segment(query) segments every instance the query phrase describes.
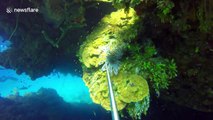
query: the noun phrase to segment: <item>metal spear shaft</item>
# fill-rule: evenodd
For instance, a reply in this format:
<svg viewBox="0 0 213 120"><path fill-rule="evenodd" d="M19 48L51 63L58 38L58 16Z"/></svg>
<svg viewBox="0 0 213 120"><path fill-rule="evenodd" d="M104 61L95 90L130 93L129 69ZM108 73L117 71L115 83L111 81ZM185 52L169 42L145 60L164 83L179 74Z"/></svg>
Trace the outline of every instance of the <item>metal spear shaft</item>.
<svg viewBox="0 0 213 120"><path fill-rule="evenodd" d="M116 103L114 96L113 89L112 90L112 85L109 72L107 64L106 65L107 76L108 82L108 86L110 97L111 111L112 116L112 120L120 120L117 108Z"/></svg>

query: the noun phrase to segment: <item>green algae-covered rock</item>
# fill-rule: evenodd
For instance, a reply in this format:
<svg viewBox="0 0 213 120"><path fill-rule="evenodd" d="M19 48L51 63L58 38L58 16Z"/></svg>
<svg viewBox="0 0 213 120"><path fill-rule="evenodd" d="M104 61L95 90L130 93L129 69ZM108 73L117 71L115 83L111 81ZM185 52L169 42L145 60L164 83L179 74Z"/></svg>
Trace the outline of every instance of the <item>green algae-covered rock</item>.
<svg viewBox="0 0 213 120"><path fill-rule="evenodd" d="M121 8L134 7L144 1L145 0L93 0L96 1L105 2L109 2L113 4L113 6L117 8Z"/></svg>

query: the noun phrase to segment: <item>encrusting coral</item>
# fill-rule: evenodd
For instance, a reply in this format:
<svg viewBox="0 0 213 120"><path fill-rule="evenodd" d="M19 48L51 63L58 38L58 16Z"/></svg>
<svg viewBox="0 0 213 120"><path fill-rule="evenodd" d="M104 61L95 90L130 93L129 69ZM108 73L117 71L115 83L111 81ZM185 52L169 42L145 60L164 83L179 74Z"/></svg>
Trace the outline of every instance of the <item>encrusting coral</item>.
<svg viewBox="0 0 213 120"><path fill-rule="evenodd" d="M87 36L87 39L81 47L79 53L80 60L85 66L83 77L84 81L89 88L91 97L94 102L103 106L106 110L110 110L110 106L109 95L107 85L106 73L101 69L106 61L109 65L112 72L114 72L114 76L112 76L112 81L114 86L113 88L115 93L115 97L118 109L118 110L122 110L128 103L141 101L145 97L149 94L149 90L148 85L145 79L141 76L134 74L130 73L126 73L126 71L118 71L118 66L122 67L123 63L118 60L121 59L122 55L125 50L128 43L136 37L137 33L137 29L138 25L136 24L139 19L136 15L134 10L131 8L129 14L125 14L124 9L122 9L108 15L102 19L98 26L91 34Z"/></svg>
<svg viewBox="0 0 213 120"><path fill-rule="evenodd" d="M140 119L142 113L146 114L149 107L149 81L154 87L157 85L161 87L155 89L157 93L161 88L167 88L168 84L168 80L176 75L169 76L169 67L167 67L164 59L157 58L153 58L153 55L157 53L155 47L150 44L145 45L144 52L142 55L140 52L141 48L137 48L132 42L137 36L139 26L138 21L140 20L133 9L129 7L129 13L125 12L125 9L121 9L106 16L102 19L94 30L86 37L86 41L82 44L78 53L79 58L82 64L83 70L83 79L85 83L88 87L90 92L90 95L94 103L99 104L107 110L110 110L110 104L108 87L106 75L106 64L111 74L111 76L116 103L119 111L126 110L132 118L136 119ZM147 68L141 63L152 61L158 60L152 64ZM158 69L154 69L154 72L152 68L158 67L159 64L165 66L165 67ZM162 82L151 75L156 75L159 79L164 78ZM164 74L156 74L152 72L160 73L158 72L164 71ZM163 87L160 85L165 83L166 85ZM177 72L172 69L173 73ZM127 53L130 55L127 58Z"/></svg>
<svg viewBox="0 0 213 120"><path fill-rule="evenodd" d="M108 15L102 19L97 28L93 30L91 34L86 37L87 41L84 42L80 49L80 60L87 68L91 68L96 67L96 68L105 62L107 54L106 49L110 49L107 51L110 51L120 45L129 42L136 37L137 33L137 24L135 24L138 20L139 19L136 15L133 9L130 10L129 14L125 14L123 9L122 9L115 12L111 13L113 14Z"/></svg>

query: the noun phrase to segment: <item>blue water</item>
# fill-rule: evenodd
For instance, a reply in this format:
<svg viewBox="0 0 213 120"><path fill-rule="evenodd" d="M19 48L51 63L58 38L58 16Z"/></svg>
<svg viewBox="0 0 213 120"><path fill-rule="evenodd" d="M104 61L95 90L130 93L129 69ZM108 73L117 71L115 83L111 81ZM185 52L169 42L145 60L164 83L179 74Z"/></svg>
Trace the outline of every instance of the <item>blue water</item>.
<svg viewBox="0 0 213 120"><path fill-rule="evenodd" d="M110 120L111 116L110 112L106 111L99 105L93 104L90 98L88 89L81 78L70 74L63 74L54 70L50 75L38 78L34 81L30 80L30 77L25 74L17 75L14 70L6 69L0 65L0 120Z"/></svg>
<svg viewBox="0 0 213 120"><path fill-rule="evenodd" d="M25 94L29 94L29 93L38 91L41 88L50 88L55 89L58 94L67 102L74 103L72 102L90 103L92 102L89 96L88 88L85 85L83 81L80 77L74 76L70 74L63 74L55 70L49 75L48 76L44 76L39 78L34 81L30 80L30 77L25 74L17 75L15 71L10 69L6 69L2 66L0 66L0 94L2 97L6 97L12 94L19 94L20 96L24 96ZM0 52L3 52L10 48L10 47L12 43L1 36L0 37Z"/></svg>
<svg viewBox="0 0 213 120"><path fill-rule="evenodd" d="M22 96L31 92L35 92L39 90L41 88L50 88L55 89L58 94L67 102L73 103L74 102L87 103L91 103L92 102L90 98L88 89L81 78L76 76L71 76L73 75L69 74L66 75L56 71L52 72L50 75L42 77L39 78L34 81L30 80L30 77L25 74L17 75L14 70L6 69L4 69L1 65L0 74L0 86L1 90L0 93L2 97L6 97L12 94L17 94L17 93Z"/></svg>
<svg viewBox="0 0 213 120"><path fill-rule="evenodd" d="M9 41L2 38L4 37L0 36L0 53L5 51L5 50L9 49L12 43Z"/></svg>

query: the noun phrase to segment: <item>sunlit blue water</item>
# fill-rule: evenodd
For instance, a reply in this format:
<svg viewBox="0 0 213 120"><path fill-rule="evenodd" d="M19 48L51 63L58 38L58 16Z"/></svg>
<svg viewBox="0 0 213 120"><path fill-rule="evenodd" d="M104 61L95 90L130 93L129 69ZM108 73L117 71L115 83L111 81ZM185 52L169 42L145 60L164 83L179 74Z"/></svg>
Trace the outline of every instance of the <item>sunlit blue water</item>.
<svg viewBox="0 0 213 120"><path fill-rule="evenodd" d="M0 52L4 52L6 50L10 47L12 43L9 41L2 38L4 37L0 36Z"/></svg>
<svg viewBox="0 0 213 120"><path fill-rule="evenodd" d="M2 66L0 66L0 120L85 120L89 119L98 120L103 119L107 120L111 119L110 113L105 110L99 105L93 104L90 97L88 88L85 85L81 77L70 74L63 74L54 69L50 75L37 78L36 80L32 81L28 75L24 74L18 75L15 70L10 69L6 69ZM1 53L9 49L12 43L0 36L0 53Z"/></svg>
<svg viewBox="0 0 213 120"><path fill-rule="evenodd" d="M37 92L41 87L46 88L50 88L55 89L60 96L67 102L76 102L87 103L91 103L91 98L90 100L88 89L80 77L74 76L70 74L63 74L54 70L50 75L42 77L39 78L34 81L30 80L30 77L25 74L17 75L15 71L13 70L8 69L4 69L4 67L0 66L0 94L2 97L6 97L12 94L17 94L17 93L22 96L31 92ZM4 52L5 50L9 49L11 44L12 44L10 41L6 40L1 36L0 37L0 52Z"/></svg>
<svg viewBox="0 0 213 120"><path fill-rule="evenodd" d="M73 76L70 74L65 75L59 72L55 71L49 75L39 78L34 81L30 80L29 76L25 75L26 74L17 75L14 70L9 70L2 67L0 67L0 92L1 96L6 97L11 94L15 94L19 93L22 96L28 93L33 92L37 92L41 87L46 88L52 88L56 90L59 95L60 96L67 102L73 102L90 103L92 102L90 98L88 89L81 78L76 76Z"/></svg>

